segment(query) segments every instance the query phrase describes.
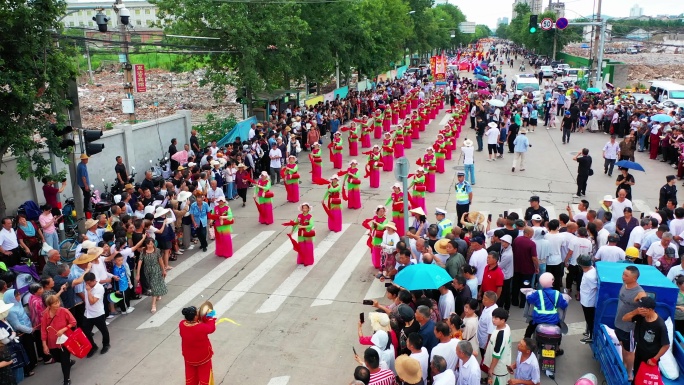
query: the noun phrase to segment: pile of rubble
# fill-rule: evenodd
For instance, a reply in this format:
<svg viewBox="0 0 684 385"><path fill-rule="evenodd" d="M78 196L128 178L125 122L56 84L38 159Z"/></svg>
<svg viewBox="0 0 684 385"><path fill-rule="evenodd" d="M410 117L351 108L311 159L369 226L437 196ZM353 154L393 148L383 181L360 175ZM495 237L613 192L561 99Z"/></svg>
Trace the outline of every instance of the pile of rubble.
<svg viewBox="0 0 684 385"><path fill-rule="evenodd" d="M222 116L233 114L239 117L243 114L241 105L235 102L236 96L236 90L232 87L227 87L225 100L218 102L214 98L210 85L199 86L204 74L203 70L181 73L173 73L156 69L146 70L146 92L134 93L136 104L135 117L139 122L158 118L174 114L178 110L192 110L193 121L199 122L204 120L206 114L210 113ZM125 97L123 87L123 73L115 66L94 74L94 83L89 85L87 77L83 77L78 87L82 124L84 128L95 129L103 129L128 121L128 115L123 113L121 100Z"/></svg>
<svg viewBox="0 0 684 385"><path fill-rule="evenodd" d="M636 83L639 82L645 84L650 80L666 80L679 81L684 80L684 54L649 52L642 52L637 54L629 54L625 53L617 54L608 54L604 55L605 58L624 63L629 65L628 81ZM564 49L564 52L575 56L588 57L589 53L589 49L583 49L576 46L569 46Z"/></svg>

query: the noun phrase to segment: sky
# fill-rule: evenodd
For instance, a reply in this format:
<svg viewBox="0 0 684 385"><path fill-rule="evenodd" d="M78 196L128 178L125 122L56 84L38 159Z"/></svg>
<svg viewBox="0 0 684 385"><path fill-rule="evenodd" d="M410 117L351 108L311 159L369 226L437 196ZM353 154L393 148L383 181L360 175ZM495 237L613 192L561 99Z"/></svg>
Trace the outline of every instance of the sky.
<svg viewBox="0 0 684 385"><path fill-rule="evenodd" d="M629 17L630 8L636 3L643 8L643 14L647 16L653 16L665 14L671 14L676 15L684 13L684 1L680 0L602 0L602 8L601 13L614 17ZM457 5L463 12L469 21L487 25L491 28L496 27L497 18L504 17L511 19L513 0L485 0L485 7L481 1L463 0L447 0L452 4ZM594 0L565 0L566 15L569 19L593 15ZM543 0L545 9L548 5L548 0ZM435 2L439 3L446 0L438 0Z"/></svg>

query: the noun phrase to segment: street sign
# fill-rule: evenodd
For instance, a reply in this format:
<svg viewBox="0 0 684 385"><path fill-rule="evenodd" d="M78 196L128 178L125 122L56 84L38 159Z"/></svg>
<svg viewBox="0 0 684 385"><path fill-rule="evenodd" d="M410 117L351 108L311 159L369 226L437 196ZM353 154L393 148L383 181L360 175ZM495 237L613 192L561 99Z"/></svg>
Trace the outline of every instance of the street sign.
<svg viewBox="0 0 684 385"><path fill-rule="evenodd" d="M553 25L553 20L549 18L543 18L540 24L541 29L545 30L546 31L552 29Z"/></svg>
<svg viewBox="0 0 684 385"><path fill-rule="evenodd" d="M556 20L556 28L560 30L561 30L565 29L568 25L569 24L567 18L562 17Z"/></svg>
<svg viewBox="0 0 684 385"><path fill-rule="evenodd" d="M409 165L410 163L406 157L402 157L397 159L395 163L396 167L394 169L395 178L399 183L407 179L409 172Z"/></svg>

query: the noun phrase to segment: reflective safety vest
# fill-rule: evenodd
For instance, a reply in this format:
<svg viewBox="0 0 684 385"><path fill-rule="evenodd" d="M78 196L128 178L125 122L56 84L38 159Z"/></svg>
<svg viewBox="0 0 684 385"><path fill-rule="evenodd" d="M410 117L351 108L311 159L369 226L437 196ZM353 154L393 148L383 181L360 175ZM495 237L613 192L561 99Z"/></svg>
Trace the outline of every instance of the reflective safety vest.
<svg viewBox="0 0 684 385"><path fill-rule="evenodd" d="M444 219L438 223L438 225L442 230L440 234L441 239L442 238L446 237L446 235L450 233L453 227L453 222L446 218Z"/></svg>
<svg viewBox="0 0 684 385"><path fill-rule="evenodd" d="M464 183L462 187L459 187L459 183L455 185L456 194L456 198L457 202L468 201L469 201L469 195L467 192L467 183Z"/></svg>
<svg viewBox="0 0 684 385"><path fill-rule="evenodd" d="M539 290L537 291L539 296L541 305L541 309L535 306L534 309L539 315L548 315L557 314L557 306L560 293L557 291L555 291L555 297L552 310L546 310L545 303L545 295L543 294L543 290Z"/></svg>

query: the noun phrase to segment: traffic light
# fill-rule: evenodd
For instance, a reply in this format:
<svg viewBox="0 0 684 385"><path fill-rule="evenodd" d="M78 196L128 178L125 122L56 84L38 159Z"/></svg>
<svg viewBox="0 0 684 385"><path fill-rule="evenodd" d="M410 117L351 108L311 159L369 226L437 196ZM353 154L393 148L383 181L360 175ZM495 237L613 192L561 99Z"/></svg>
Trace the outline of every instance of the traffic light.
<svg viewBox="0 0 684 385"><path fill-rule="evenodd" d="M64 138L64 136L74 131L71 126L66 126L60 129L55 124L51 124L50 127L56 137L62 137L62 140L59 145L60 149L65 150L69 148L74 146L75 144L74 140L70 137Z"/></svg>
<svg viewBox="0 0 684 385"><path fill-rule="evenodd" d="M538 23L538 15L530 15L529 24L529 31L530 33L534 33L537 31Z"/></svg>
<svg viewBox="0 0 684 385"><path fill-rule="evenodd" d="M104 144L100 143L92 143L101 138L103 134L103 132L99 130L83 130L83 137L85 142L86 154L89 156L91 156L101 152L105 148Z"/></svg>

